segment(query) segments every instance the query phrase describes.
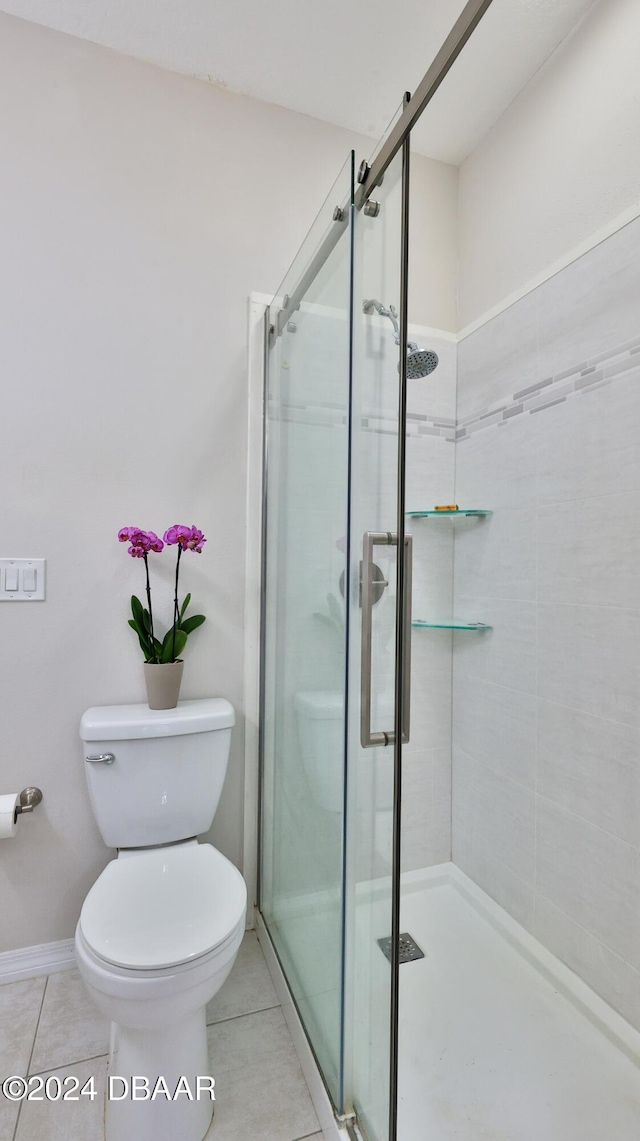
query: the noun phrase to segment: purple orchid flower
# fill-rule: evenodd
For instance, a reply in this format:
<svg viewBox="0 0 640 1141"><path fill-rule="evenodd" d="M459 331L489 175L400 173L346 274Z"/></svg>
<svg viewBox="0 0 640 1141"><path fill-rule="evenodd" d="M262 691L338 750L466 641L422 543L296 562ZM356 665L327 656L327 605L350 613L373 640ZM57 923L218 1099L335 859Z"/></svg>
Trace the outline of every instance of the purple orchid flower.
<svg viewBox="0 0 640 1141"><path fill-rule="evenodd" d="M194 526L189 527L184 525L174 525L166 531L163 538L166 545L178 545L181 550L191 550L197 553L201 553L206 539L202 531Z"/></svg>
<svg viewBox="0 0 640 1141"><path fill-rule="evenodd" d="M149 543L149 549L155 552L159 553L163 550L165 543L152 531L146 532Z"/></svg>
<svg viewBox="0 0 640 1141"><path fill-rule="evenodd" d="M150 551L161 552L164 546L163 541L152 531L145 531L136 527L124 527L118 533L118 540L121 542L129 541L130 545L127 552L133 557L138 558L144 557Z"/></svg>

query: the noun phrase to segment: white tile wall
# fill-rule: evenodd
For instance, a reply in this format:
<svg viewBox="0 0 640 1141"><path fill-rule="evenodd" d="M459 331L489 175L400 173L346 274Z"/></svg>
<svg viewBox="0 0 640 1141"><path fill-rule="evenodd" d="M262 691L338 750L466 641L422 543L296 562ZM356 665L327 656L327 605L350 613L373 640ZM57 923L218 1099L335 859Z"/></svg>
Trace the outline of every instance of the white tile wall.
<svg viewBox="0 0 640 1141"><path fill-rule="evenodd" d="M494 508L495 515L474 530L459 521L454 544L454 595L456 615L493 624L491 634L459 634L454 637L452 851L457 863L636 1026L640 1026L640 297L640 220L635 221L460 343L458 359L458 440L456 447L456 501L461 505Z"/></svg>
<svg viewBox="0 0 640 1141"><path fill-rule="evenodd" d="M493 427L475 433L456 447L456 500L459 505L492 509L496 512L507 509L524 509L537 506L537 472L536 429L538 422L535 417L524 417L507 424L504 428ZM460 365L460 378L465 377Z"/></svg>
<svg viewBox="0 0 640 1141"><path fill-rule="evenodd" d="M524 883L533 885L535 856L534 849L534 791L505 777L456 749L454 768L453 795L456 830L470 846L490 853ZM457 841L457 833L454 842L454 854Z"/></svg>
<svg viewBox="0 0 640 1141"><path fill-rule="evenodd" d="M589 931L636 969L640 969L640 909L638 905L638 886L640 882L640 850L539 796L537 808L537 854L536 871L538 892Z"/></svg>
<svg viewBox="0 0 640 1141"><path fill-rule="evenodd" d="M539 893L536 897L535 914L532 925L532 932L539 940L578 974L630 1022L636 1026L640 1025L640 973L601 941Z"/></svg>
<svg viewBox="0 0 640 1141"><path fill-rule="evenodd" d="M492 630L485 632L459 632L454 635L455 672L462 676L472 676L529 694L536 692L536 603L481 597L467 598L456 593L455 602L455 613L458 620L481 621L491 626Z"/></svg>
<svg viewBox="0 0 640 1141"><path fill-rule="evenodd" d="M410 435L407 440L406 501L407 510L421 510L439 504L448 503L454 488L455 476L455 446L442 439L422 435L418 436Z"/></svg>
<svg viewBox="0 0 640 1141"><path fill-rule="evenodd" d="M536 734L536 699L534 695L506 688L477 676L457 673L453 709L453 745L478 760L492 770L531 789L535 788Z"/></svg>
<svg viewBox="0 0 640 1141"><path fill-rule="evenodd" d="M450 750L451 742L451 709L452 687L451 665L452 643L451 634L445 631L414 629L412 656L411 710L411 727L410 742L404 747L403 754L406 760L413 752L421 752L429 748L442 748Z"/></svg>
<svg viewBox="0 0 640 1141"><path fill-rule="evenodd" d="M450 617L452 613L453 591L453 523L447 518L408 519L408 528L413 536L413 618L436 619L440 617Z"/></svg>
<svg viewBox="0 0 640 1141"><path fill-rule="evenodd" d="M636 525L640 515L640 491L613 495L602 495L540 507L538 514L538 597L546 602L638 608L638 586L640 579L640 528Z"/></svg>
<svg viewBox="0 0 640 1141"><path fill-rule="evenodd" d="M538 476L540 505L553 504L602 495L623 495L640 488L640 448L637 437L637 426L640 421L640 366L616 381L594 390L578 394L535 417L538 430Z"/></svg>
<svg viewBox="0 0 640 1141"><path fill-rule="evenodd" d="M550 605L541 602L538 606L538 693L541 697L613 720L640 726L640 610L609 606Z"/></svg>
<svg viewBox="0 0 640 1141"><path fill-rule="evenodd" d="M640 729L540 699L537 706L537 788L540 795L632 845L640 848Z"/></svg>
<svg viewBox="0 0 640 1141"><path fill-rule="evenodd" d="M638 296L640 236L640 225L636 219L559 273L531 295L538 300L537 316L539 332L538 351L543 373L554 374L639 335L638 318Z"/></svg>
<svg viewBox="0 0 640 1141"><path fill-rule="evenodd" d="M452 639L451 632L414 628L412 640L411 741L403 750L402 867L407 871L447 861L451 858L451 743ZM413 618L448 621L453 615L453 523L448 519L410 519L406 522L414 543L413 582ZM422 510L453 501L455 482L455 444L443 437L419 431L426 423L410 418L407 445L407 510ZM456 344L435 338L429 343L439 354L439 366L429 379L409 383L408 410L410 417L429 416L431 421L454 424L456 411Z"/></svg>
<svg viewBox="0 0 640 1141"><path fill-rule="evenodd" d="M467 598L490 597L497 599L532 600L536 598L536 511L533 507L498 510L494 517L469 518L456 523L455 553L456 563L456 591Z"/></svg>
<svg viewBox="0 0 640 1141"><path fill-rule="evenodd" d="M482 412L486 405L526 388L542 378L538 357L538 340L530 338L532 328L537 334L538 312L537 293L532 293L460 342L458 350L458 369L462 382L458 387L458 417L465 419L477 412Z"/></svg>
<svg viewBox="0 0 640 1141"><path fill-rule="evenodd" d="M409 764L404 765L402 797L403 810L402 831L402 871L427 867L449 861L451 857L451 757L450 747L411 753Z"/></svg>

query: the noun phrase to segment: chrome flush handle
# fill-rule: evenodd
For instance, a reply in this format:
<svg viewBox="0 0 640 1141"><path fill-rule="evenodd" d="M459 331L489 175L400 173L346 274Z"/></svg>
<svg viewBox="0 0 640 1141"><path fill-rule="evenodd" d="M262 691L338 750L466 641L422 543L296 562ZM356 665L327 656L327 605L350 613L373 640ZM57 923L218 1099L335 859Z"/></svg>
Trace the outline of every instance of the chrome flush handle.
<svg viewBox="0 0 640 1141"><path fill-rule="evenodd" d="M93 763L101 763L109 765L114 763L116 757L111 753L106 753L104 754L87 756L85 761Z"/></svg>

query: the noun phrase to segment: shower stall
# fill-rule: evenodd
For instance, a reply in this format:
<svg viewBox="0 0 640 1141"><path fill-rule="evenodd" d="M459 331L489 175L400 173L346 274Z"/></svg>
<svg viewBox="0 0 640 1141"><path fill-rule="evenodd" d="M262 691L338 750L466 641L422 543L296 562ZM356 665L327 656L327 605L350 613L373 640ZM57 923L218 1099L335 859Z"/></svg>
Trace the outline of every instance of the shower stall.
<svg viewBox="0 0 640 1141"><path fill-rule="evenodd" d="M262 938L277 958L340 1128L371 1141L443 1141L492 1137L513 1141L629 1141L640 1136L640 610L640 550L631 519L640 502L640 222L631 218L460 335L413 321L409 263L429 256L413 244L412 133L493 4L490 0L470 0L412 98L406 95L382 143L367 161L351 153L265 316L258 910Z"/></svg>

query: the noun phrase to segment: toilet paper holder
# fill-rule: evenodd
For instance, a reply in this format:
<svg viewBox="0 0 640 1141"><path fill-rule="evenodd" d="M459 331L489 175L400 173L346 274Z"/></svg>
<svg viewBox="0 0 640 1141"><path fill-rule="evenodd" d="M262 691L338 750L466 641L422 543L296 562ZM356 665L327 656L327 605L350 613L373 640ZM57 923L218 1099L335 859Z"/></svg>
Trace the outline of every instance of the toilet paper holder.
<svg viewBox="0 0 640 1141"><path fill-rule="evenodd" d="M32 813L34 808L41 803L43 796L42 792L38 787L29 786L21 791L18 804L15 809L16 814Z"/></svg>

